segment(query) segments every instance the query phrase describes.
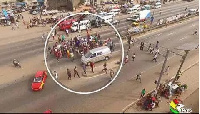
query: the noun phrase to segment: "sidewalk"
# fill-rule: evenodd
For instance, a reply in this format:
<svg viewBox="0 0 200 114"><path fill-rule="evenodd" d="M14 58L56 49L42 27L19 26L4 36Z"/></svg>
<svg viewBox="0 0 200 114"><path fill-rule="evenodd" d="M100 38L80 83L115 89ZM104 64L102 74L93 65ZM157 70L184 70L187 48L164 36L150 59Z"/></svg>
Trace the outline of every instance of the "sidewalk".
<svg viewBox="0 0 200 114"><path fill-rule="evenodd" d="M182 94L180 97L181 100L183 101L199 88L199 73L198 71L199 67L198 65L200 64L196 64L193 66L191 66L191 63L193 63L193 62L189 62L189 60L187 64L184 64L184 66L188 66L186 68L182 68L182 70L186 70L183 74L181 78L179 80L182 84L186 84L188 85L188 89L183 93ZM171 101L163 97L162 98L161 97L162 101L162 102L159 103L159 107L154 109L152 110L154 111L146 111L142 109L136 105L136 102L134 103L133 104L130 108L127 108L126 113L136 112L145 113L152 113L152 112L156 113L160 112L167 113L169 112L169 104L167 102ZM152 90L155 89L152 86L153 84L149 85L146 85L146 90L147 90L146 94ZM184 105L188 108L190 108L190 106ZM190 65L188 64L189 63L190 63ZM150 89L151 86L151 90ZM162 79L163 81L163 78Z"/></svg>

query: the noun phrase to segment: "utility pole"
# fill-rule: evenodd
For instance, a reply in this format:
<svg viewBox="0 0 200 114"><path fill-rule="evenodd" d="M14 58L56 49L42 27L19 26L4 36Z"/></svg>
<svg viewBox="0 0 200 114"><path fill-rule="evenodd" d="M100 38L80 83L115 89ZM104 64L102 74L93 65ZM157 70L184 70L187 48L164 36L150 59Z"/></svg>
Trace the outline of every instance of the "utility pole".
<svg viewBox="0 0 200 114"><path fill-rule="evenodd" d="M156 89L158 89L161 79L163 75L164 71L167 61L169 53L170 52L169 49L168 49L166 54L164 62L161 70L159 79L158 80Z"/></svg>
<svg viewBox="0 0 200 114"><path fill-rule="evenodd" d="M182 60L183 59L179 68L173 81L172 84L176 81L177 77L179 74L183 65L183 63L184 63L187 56L190 50L185 50L185 54L186 55L182 56Z"/></svg>

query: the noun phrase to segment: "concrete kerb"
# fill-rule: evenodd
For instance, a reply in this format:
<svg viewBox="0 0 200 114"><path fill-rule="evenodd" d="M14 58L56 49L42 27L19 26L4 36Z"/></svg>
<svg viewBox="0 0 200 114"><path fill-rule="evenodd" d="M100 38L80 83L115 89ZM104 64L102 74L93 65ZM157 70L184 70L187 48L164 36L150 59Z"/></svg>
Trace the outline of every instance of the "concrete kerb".
<svg viewBox="0 0 200 114"><path fill-rule="evenodd" d="M122 113L124 113L132 106L136 104L134 103L136 103L140 100L142 99L137 99L137 100L126 106L122 111ZM188 67L186 69L182 70L182 74L194 66L200 62L198 61ZM174 75L170 80L164 83L164 84L168 83L174 79L175 77ZM154 89L152 90L145 95L144 97L148 96L147 95L151 93L155 90L157 89Z"/></svg>

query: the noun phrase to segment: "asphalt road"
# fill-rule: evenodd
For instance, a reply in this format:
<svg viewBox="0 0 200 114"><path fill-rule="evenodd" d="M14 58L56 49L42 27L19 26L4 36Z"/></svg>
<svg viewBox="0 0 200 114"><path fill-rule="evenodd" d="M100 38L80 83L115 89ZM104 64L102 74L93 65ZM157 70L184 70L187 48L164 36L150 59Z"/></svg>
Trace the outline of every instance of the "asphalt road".
<svg viewBox="0 0 200 114"><path fill-rule="evenodd" d="M45 84L45 88L40 92L32 92L30 87L32 80L32 76L30 76L21 81L6 87L0 89L0 112L42 112L50 108L54 112L117 112L121 110L125 106L132 100L137 99L138 95L132 95L138 92L137 87L142 86L138 83L133 83L130 88L130 80L135 74L139 72L144 71L158 64L162 61L164 57L160 56L157 63L152 63L152 55L147 54L147 52L139 51L139 44L131 48L131 52L129 56L134 52L138 55L134 63L130 63L124 66L119 76L115 82L109 87L101 92L90 95L81 95L73 94L63 90L57 85L53 82L51 78L48 78ZM160 50L161 54L165 53L166 47L176 52L182 52L176 49L177 47L186 43L191 43L198 44L198 36L193 36L192 34L197 27L198 29L199 23L198 19L191 19L188 23L184 23L180 24L157 31L153 32L141 37L138 42L143 41L146 43L154 43L158 40L160 42L160 46L165 47ZM0 65L7 65L14 58L18 58L21 60L32 57L43 53L43 43L39 37L34 39L15 43L11 45L6 45L0 46L0 57L2 58L0 61ZM162 9L163 14L167 17L176 14L179 10L183 11L185 9L183 7L191 4L191 7L196 7L197 4L196 1L188 3L186 2L174 5L167 6ZM90 80L86 85L81 87L79 86L74 87L74 89L79 90L87 90L89 91L94 89L99 88L99 85L104 85L108 81L109 77L98 77ZM169 13L164 14L165 10ZM112 107L117 105L118 107L114 108ZM171 57L174 54L170 54ZM123 25L126 27L126 24ZM150 80L153 81L154 79ZM112 36L112 34L109 35Z"/></svg>
<svg viewBox="0 0 200 114"><path fill-rule="evenodd" d="M134 83L131 88L127 87L130 80L137 72L146 70L154 65L158 64L159 62L163 61L163 57L158 58L158 63L151 63L152 56L143 51L139 51L138 47L136 46L131 48L137 55L137 59L134 64L132 63L125 65L116 81L109 87L101 92L90 95L79 95L67 92L62 89L57 85L49 78L48 78L44 89L40 92L31 92L30 85L32 78L29 78L25 80L20 82L1 89L0 92L0 106L1 104L0 111L3 112L42 112L45 110L50 109L56 112L102 112L111 111L116 112L120 110L124 107L124 103L128 103L128 101L136 99L139 96L131 95L134 90L137 90L137 87L141 85L138 83ZM155 43L159 38L160 45L169 48L173 50L177 47L183 44L193 42L197 44L198 40L197 36L190 35L192 34L194 29L198 27L198 18L196 19L192 19L187 23L179 24L175 26L167 28L157 32L155 32L141 38L140 39L146 42L151 42ZM87 88L94 88L101 83L105 83L104 81L100 81L96 77L94 80L98 80L83 87L75 87L81 90ZM118 108L114 110L111 110L113 107L111 106L116 106L116 103L119 103ZM155 36L159 33L163 33L158 37L148 38L148 36ZM108 80L108 78L104 78L104 80ZM184 39L181 39L186 36L188 36ZM175 32L172 34L168 34L172 32ZM141 65L139 68L137 64ZM112 107L111 109L108 107ZM177 29L182 28L184 29ZM169 55L172 56L172 54Z"/></svg>
<svg viewBox="0 0 200 114"><path fill-rule="evenodd" d="M41 38L33 38L35 39L31 39L14 43L13 43L8 46L9 45L4 45L0 46L1 47L0 50L1 51L0 56L2 58L0 61L0 65L2 65L9 64L12 59L15 58L19 59L21 61L39 54L42 54L44 45L42 41L41 43ZM155 21L153 22L157 22L156 20L162 18L172 16L177 14L178 13L184 12L184 7L193 8L197 8L198 6L198 0L196 0L192 2L182 2L178 4L173 4L165 6L163 5L162 9L161 7L162 12L163 12L161 16L158 14L159 9L157 9L156 8L154 17L155 17ZM118 28L120 32L125 31L126 31L129 26L131 22L127 22L126 19L127 18L123 18L120 24L118 25L117 26L117 30ZM107 30L100 32L100 35L106 34L106 37L112 36L114 33L112 29L108 30ZM124 15L120 16L123 17L123 16ZM127 17L126 14L125 17ZM110 34L107 34L108 33Z"/></svg>

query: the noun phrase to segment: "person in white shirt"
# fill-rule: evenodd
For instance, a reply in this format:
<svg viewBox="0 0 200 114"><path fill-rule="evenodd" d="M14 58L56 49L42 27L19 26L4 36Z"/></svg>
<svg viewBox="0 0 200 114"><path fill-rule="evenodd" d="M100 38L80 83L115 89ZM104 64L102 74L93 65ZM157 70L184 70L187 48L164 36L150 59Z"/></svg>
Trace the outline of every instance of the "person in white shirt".
<svg viewBox="0 0 200 114"><path fill-rule="evenodd" d="M55 80L56 79L58 78L58 75L56 71L54 71Z"/></svg>

